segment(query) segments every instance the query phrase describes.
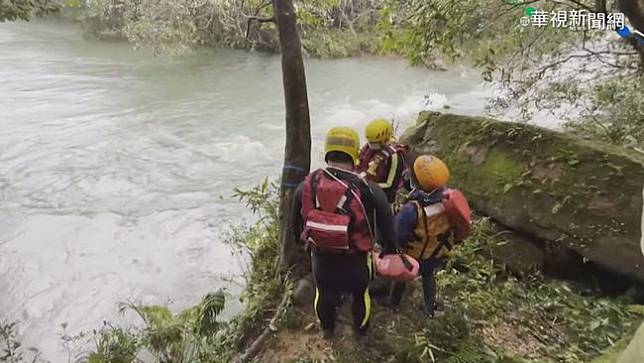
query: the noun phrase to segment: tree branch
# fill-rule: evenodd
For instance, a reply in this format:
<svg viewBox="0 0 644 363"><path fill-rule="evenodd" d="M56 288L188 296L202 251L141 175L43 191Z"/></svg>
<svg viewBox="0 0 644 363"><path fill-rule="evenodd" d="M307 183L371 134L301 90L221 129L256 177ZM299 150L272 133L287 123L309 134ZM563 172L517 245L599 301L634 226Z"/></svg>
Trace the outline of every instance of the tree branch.
<svg viewBox="0 0 644 363"><path fill-rule="evenodd" d="M264 17L250 16L248 18L246 34L245 38L248 40L251 24L254 20L255 21L260 24L264 23L268 23L270 22L275 23L275 18L273 17Z"/></svg>
<svg viewBox="0 0 644 363"><path fill-rule="evenodd" d="M272 332L276 330L275 325L286 312L292 297L292 291L286 291L283 296L282 300L268 324L257 338L250 344L246 350L235 359L235 363L246 363L256 356L262 349L266 340L271 334Z"/></svg>

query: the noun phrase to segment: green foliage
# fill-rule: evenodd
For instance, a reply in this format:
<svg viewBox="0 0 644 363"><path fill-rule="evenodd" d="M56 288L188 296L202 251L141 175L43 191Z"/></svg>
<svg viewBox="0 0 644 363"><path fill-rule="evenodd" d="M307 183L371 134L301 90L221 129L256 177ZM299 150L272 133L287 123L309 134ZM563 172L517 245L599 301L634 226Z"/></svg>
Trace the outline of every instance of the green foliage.
<svg viewBox="0 0 644 363"><path fill-rule="evenodd" d="M342 31L335 29L315 29L306 33L302 40L304 50L311 56L319 58L330 58L347 57L365 54L374 54L380 52L379 47L377 34L373 32L362 32L355 34L347 30Z"/></svg>
<svg viewBox="0 0 644 363"><path fill-rule="evenodd" d="M138 46L145 46L150 48L156 53L174 54L178 55L188 52L195 47L209 41L210 34L217 36L227 32L230 28L237 25L234 21L222 18L223 12L228 4L214 0L201 1L187 0L176 1L172 0L91 0L85 3L85 22L88 32L92 35L99 37L105 34L119 34Z"/></svg>
<svg viewBox="0 0 644 363"><path fill-rule="evenodd" d="M17 322L6 322L0 321L0 362L5 363L14 363L31 362L33 363L42 361L41 356L39 351L33 348L28 348L26 353L22 344L18 338L16 330L17 326Z"/></svg>
<svg viewBox="0 0 644 363"><path fill-rule="evenodd" d="M140 345L137 336L130 331L119 327L115 327L105 323L104 327L99 331L94 333L95 339L95 351L88 356L88 363L95 363L108 362L113 363L129 363L135 361L135 357Z"/></svg>
<svg viewBox="0 0 644 363"><path fill-rule="evenodd" d="M23 0L6 0L0 1L0 22L9 21L22 20L29 21L33 15L41 16L58 11L61 6L59 2L50 0L31 0L27 1Z"/></svg>
<svg viewBox="0 0 644 363"><path fill-rule="evenodd" d="M247 206L254 214L258 215L263 222L268 222L264 225L269 225L278 218L278 193L279 189L277 183L271 183L267 177L262 183L248 190L243 190L239 188L233 188L233 196L237 198Z"/></svg>
<svg viewBox="0 0 644 363"><path fill-rule="evenodd" d="M198 331L201 336L208 336L214 334L220 328L220 324L217 320L217 318L223 310L225 306L225 297L223 293L216 293L214 294L210 293L205 296L201 304L199 305L197 321L199 322Z"/></svg>
<svg viewBox="0 0 644 363"><path fill-rule="evenodd" d="M235 189L234 194L238 198L259 217L260 223L246 229L245 233L230 238L228 242L234 245L243 245L245 250L250 257L250 268L245 277L248 284L239 300L245 302L245 310L241 317L234 320L238 332L248 332L257 331L260 327L257 323L267 316L267 307L276 306L280 297L292 286L286 277L281 275L279 264L280 247L279 242L279 217L278 213L279 193L279 186L265 179L262 184L248 190Z"/></svg>
<svg viewBox="0 0 644 363"><path fill-rule="evenodd" d="M606 31L576 31L568 29L525 27L518 23L523 14L526 2L499 0L476 0L472 1L444 0L438 1L412 0L404 2L389 0L384 3L378 27L382 35L381 47L385 51L403 54L415 64L422 64L435 68L437 59L465 59L481 69L483 78L500 86L500 96L491 103L490 112L498 113L516 110L523 121L532 120L536 111L546 111L554 117L569 121L570 128L586 136L600 139L616 144L642 148L642 81L642 48L633 47L631 43L609 39ZM589 0L571 1L538 0L529 2L530 6L547 12L565 10L617 11L617 1L598 2ZM597 9L603 2L607 8Z"/></svg>
<svg viewBox="0 0 644 363"><path fill-rule="evenodd" d="M271 18L272 12L271 3L263 0L206 0L202 1L196 0L91 0L85 3L85 22L87 33L97 37L119 35L140 46L150 47L157 54L181 55L201 45L252 48L275 51L279 49L275 25L271 23L259 24L252 22L249 28L250 17ZM360 0L309 0L295 2L306 51L311 55L326 57L346 56L372 49L374 34L368 31L373 20L370 16L374 10L372 2Z"/></svg>
<svg viewBox="0 0 644 363"><path fill-rule="evenodd" d="M571 131L581 135L628 147L638 148L644 152L644 76L632 76L630 77L616 77L595 86L591 98L591 106L583 112L581 120L568 122L567 128Z"/></svg>
<svg viewBox="0 0 644 363"><path fill-rule="evenodd" d="M121 363L137 361L137 354L144 350L151 353L155 356L156 361L169 363L182 362L209 362L215 360L227 348L217 345L218 337L225 325L217 320L225 305L225 296L222 290L206 295L199 304L174 315L167 307L154 305L144 306L131 303L125 303L120 305L120 312L133 311L142 319L143 326L127 328L118 327L107 323L98 331L93 331L94 349L87 356L87 360L91 363Z"/></svg>
<svg viewBox="0 0 644 363"><path fill-rule="evenodd" d="M17 339L15 335L15 321L10 323L2 323L0 326L0 336L2 339L3 346L2 351L0 357L0 362L18 362L22 360L22 354L20 350L21 344Z"/></svg>

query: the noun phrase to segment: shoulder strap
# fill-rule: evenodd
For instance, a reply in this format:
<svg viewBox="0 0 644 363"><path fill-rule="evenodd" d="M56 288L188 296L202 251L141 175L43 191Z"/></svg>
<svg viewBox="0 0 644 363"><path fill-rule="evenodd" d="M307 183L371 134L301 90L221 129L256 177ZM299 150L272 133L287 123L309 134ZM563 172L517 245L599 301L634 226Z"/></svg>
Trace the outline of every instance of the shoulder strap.
<svg viewBox="0 0 644 363"><path fill-rule="evenodd" d="M312 199L312 203L313 209L319 209L319 205L317 197L317 189L321 175L321 170L316 170L316 171L312 173L311 177L310 184Z"/></svg>
<svg viewBox="0 0 644 363"><path fill-rule="evenodd" d="M375 231L372 226L372 221L369 221L369 216L363 202L357 194L355 190L359 190L354 181L344 181L340 179L327 170L323 170L326 174L347 188L347 192L351 194L353 198L357 201L365 217L368 227L370 233L371 239L375 241ZM366 185L366 189L371 193L370 187L366 181L358 175L353 174Z"/></svg>
<svg viewBox="0 0 644 363"><path fill-rule="evenodd" d="M431 256L430 255L430 259L435 258L443 247L444 247L449 251L451 251L452 247L450 243L449 242L449 235L450 234L446 233L438 236L437 235L438 243Z"/></svg>
<svg viewBox="0 0 644 363"><path fill-rule="evenodd" d="M422 218L424 227L425 233L423 240L423 247L419 256L419 259L422 259L423 257L429 241L429 237L428 220L425 210L421 203L417 201L413 201L417 208L417 213ZM419 210L420 213L418 213Z"/></svg>
<svg viewBox="0 0 644 363"><path fill-rule="evenodd" d="M346 211L346 212L351 214L351 215L353 219L353 214L351 211L350 206L351 202L354 198L354 194L352 191L353 184L349 184L349 187L347 187L345 193L343 197L344 201L341 204L341 206L339 202L339 207Z"/></svg>
<svg viewBox="0 0 644 363"><path fill-rule="evenodd" d="M437 243L429 258L432 259L436 257L443 247L449 251L453 248L449 242L449 237L450 231L436 236L437 240ZM425 218L425 228L427 239L429 239L428 228L428 221L426 217ZM423 209L423 214L425 215L424 208ZM424 254L424 248L423 251ZM422 253L421 256L422 258Z"/></svg>

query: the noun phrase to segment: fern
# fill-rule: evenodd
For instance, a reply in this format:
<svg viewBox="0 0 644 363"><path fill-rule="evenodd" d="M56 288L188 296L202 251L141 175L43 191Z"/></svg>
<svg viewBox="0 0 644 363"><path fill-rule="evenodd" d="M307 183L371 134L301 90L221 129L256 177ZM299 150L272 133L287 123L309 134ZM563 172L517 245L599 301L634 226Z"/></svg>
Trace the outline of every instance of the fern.
<svg viewBox="0 0 644 363"><path fill-rule="evenodd" d="M199 315L199 331L201 336L212 336L218 329L220 324L217 320L217 318L222 311L225 305L225 295L221 290L215 293L210 293L205 296L200 304Z"/></svg>

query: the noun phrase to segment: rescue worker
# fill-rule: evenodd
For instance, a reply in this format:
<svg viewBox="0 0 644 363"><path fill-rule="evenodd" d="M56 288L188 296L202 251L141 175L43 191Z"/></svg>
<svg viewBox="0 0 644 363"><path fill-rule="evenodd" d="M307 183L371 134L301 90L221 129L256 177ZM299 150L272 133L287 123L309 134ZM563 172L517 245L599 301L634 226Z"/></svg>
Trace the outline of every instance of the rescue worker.
<svg viewBox="0 0 644 363"><path fill-rule="evenodd" d="M294 197L293 214L293 224L300 238L311 250L312 270L316 291L314 302L315 312L320 322L324 339L329 339L333 337L336 319L336 308L340 303L344 293L352 296L353 327L356 334L362 337L367 331L371 308L371 296L368 288L369 282L373 277L371 254L376 232L381 236L386 246L395 238L392 213L384 193L376 184L367 181L354 172L359 150L359 138L355 130L345 127L334 127L327 133L325 145L325 154L326 168L317 170L308 175L296 190Z"/></svg>
<svg viewBox="0 0 644 363"><path fill-rule="evenodd" d="M453 246L467 237L470 231L470 210L464 197L458 190L446 188L446 184L449 178L449 171L445 163L435 156L421 155L413 163L412 181L414 189L410 195L410 201L405 204L395 218L397 239L404 252L419 261L422 280L423 294L422 308L427 316L433 317L437 306L435 272L443 266ZM393 287L389 303L391 307L397 308L401 301L406 285L402 282L396 282Z"/></svg>
<svg viewBox="0 0 644 363"><path fill-rule="evenodd" d="M381 118L371 121L367 126L365 130L365 135L368 141L362 148L359 155L358 171L363 177L376 183L386 194L390 204L394 203L397 191L404 186L404 181L403 174L405 170L404 159L405 147L401 145L393 143L393 128L390 121Z"/></svg>

